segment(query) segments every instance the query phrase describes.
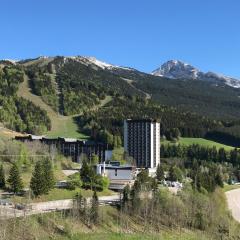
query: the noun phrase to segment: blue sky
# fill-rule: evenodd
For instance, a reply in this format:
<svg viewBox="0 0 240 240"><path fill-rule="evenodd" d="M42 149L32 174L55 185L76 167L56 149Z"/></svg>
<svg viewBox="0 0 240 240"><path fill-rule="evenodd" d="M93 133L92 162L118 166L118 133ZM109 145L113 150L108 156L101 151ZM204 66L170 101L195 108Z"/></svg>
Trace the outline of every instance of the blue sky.
<svg viewBox="0 0 240 240"><path fill-rule="evenodd" d="M240 78L240 1L234 0L101 0L0 0L0 20L1 24L0 37L0 59L7 58L16 59L31 58L41 55L79 55L94 56L101 60L115 64L133 67L143 71L150 72L166 61L172 59L178 59L192 64L205 71L209 70Z"/></svg>

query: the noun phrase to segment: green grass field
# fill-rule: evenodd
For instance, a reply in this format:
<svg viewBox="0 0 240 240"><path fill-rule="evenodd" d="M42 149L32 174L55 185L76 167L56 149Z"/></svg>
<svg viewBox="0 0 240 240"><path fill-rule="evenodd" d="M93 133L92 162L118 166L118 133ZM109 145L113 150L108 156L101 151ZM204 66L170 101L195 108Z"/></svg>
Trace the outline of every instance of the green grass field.
<svg viewBox="0 0 240 240"><path fill-rule="evenodd" d="M180 138L178 142L179 144L188 146L194 144L198 144L207 147L211 147L215 146L217 149L222 148L229 150L233 149L233 147L222 144L209 140L201 138ZM166 144L176 144L171 142L170 142L166 140L162 140L161 143Z"/></svg>
<svg viewBox="0 0 240 240"><path fill-rule="evenodd" d="M52 120L53 129L47 133L47 136L51 138L60 137L83 139L88 139L89 137L79 132L77 124L74 121L73 117L67 117L59 116L58 118L54 118L54 120Z"/></svg>

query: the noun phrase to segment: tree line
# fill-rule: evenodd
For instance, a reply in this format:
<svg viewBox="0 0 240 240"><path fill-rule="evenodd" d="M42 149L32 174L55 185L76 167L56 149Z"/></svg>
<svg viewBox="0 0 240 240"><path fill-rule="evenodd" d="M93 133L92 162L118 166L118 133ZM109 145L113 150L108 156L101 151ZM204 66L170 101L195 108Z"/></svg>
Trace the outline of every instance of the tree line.
<svg viewBox="0 0 240 240"><path fill-rule="evenodd" d="M52 165L49 159L45 159L39 160L35 165L35 169L33 173L32 172L32 177L30 182L30 186L31 192L33 197L37 197L43 194L48 194L51 189L55 187L54 173L53 172ZM2 189L10 191L14 193L15 194L21 194L24 189L24 186L19 167L15 161L9 171L9 175L7 179L6 181L6 179L5 172L3 166L4 165L0 165L0 189Z"/></svg>
<svg viewBox="0 0 240 240"><path fill-rule="evenodd" d="M211 147L205 147L201 145L197 144L193 144L188 146L179 144L161 144L160 152L161 156L161 158L183 158L191 160L191 161L195 159L198 160L202 160L210 162L217 162L221 163L228 162L232 164L236 167L240 167L240 150L236 148L233 149L228 151L223 148L221 148L217 149L215 146Z"/></svg>

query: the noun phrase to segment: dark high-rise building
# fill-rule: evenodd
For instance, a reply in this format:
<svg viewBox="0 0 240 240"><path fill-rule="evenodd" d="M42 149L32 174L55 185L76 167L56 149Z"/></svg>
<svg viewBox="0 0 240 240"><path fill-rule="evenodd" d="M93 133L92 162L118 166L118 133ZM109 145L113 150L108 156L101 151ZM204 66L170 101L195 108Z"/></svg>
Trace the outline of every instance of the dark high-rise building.
<svg viewBox="0 0 240 240"><path fill-rule="evenodd" d="M156 120L149 119L143 120L134 120L130 119L124 121L124 149L128 154L130 156L134 158L137 168L156 168L159 163L160 165L160 123Z"/></svg>

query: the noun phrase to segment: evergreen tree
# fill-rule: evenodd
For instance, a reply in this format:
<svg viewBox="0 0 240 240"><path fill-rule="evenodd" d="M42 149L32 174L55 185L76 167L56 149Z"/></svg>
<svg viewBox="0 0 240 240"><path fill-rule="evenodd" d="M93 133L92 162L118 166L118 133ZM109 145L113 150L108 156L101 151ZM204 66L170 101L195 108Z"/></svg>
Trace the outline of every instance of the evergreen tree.
<svg viewBox="0 0 240 240"><path fill-rule="evenodd" d="M172 181L180 181L181 183L182 179L182 172L179 168L175 166L171 166L169 170L169 180Z"/></svg>
<svg viewBox="0 0 240 240"><path fill-rule="evenodd" d="M99 221L99 202L98 197L96 191L94 191L92 198L91 212L90 213L91 221L93 224L97 224Z"/></svg>
<svg viewBox="0 0 240 240"><path fill-rule="evenodd" d="M82 162L82 166L80 170L80 174L81 178L83 181L83 183L89 182L90 181L89 176L90 168L86 160L84 159Z"/></svg>
<svg viewBox="0 0 240 240"><path fill-rule="evenodd" d="M236 166L238 157L238 152L236 148L235 149L230 151L230 162L235 166Z"/></svg>
<svg viewBox="0 0 240 240"><path fill-rule="evenodd" d="M2 165L0 165L0 188L3 189L5 188L5 173Z"/></svg>
<svg viewBox="0 0 240 240"><path fill-rule="evenodd" d="M224 148L220 148L218 152L218 156L219 160L218 158L219 162L226 162L227 158L226 156L226 152Z"/></svg>
<svg viewBox="0 0 240 240"><path fill-rule="evenodd" d="M47 194L48 194L49 191L54 188L55 184L53 168L51 163L49 159L47 158L43 161L42 165L44 180L44 193Z"/></svg>
<svg viewBox="0 0 240 240"><path fill-rule="evenodd" d="M45 190L45 178L41 161L38 161L35 166L35 169L32 176L30 184L30 187L35 197L39 197L38 196L43 194Z"/></svg>
<svg viewBox="0 0 240 240"><path fill-rule="evenodd" d="M35 197L36 197L43 194L48 194L49 191L53 188L55 184L53 171L52 166L52 165L49 159L46 159L42 161L38 161L35 166L35 169L30 183L30 187L33 192Z"/></svg>
<svg viewBox="0 0 240 240"><path fill-rule="evenodd" d="M156 178L159 182L163 180L164 180L164 170L162 166L163 165L158 164L156 172Z"/></svg>
<svg viewBox="0 0 240 240"><path fill-rule="evenodd" d="M91 158L91 165L95 165L99 163L99 159L98 155L94 154L93 154Z"/></svg>
<svg viewBox="0 0 240 240"><path fill-rule="evenodd" d="M123 190L123 194L122 201L124 207L128 202L129 201L130 189L129 185L126 185Z"/></svg>
<svg viewBox="0 0 240 240"><path fill-rule="evenodd" d="M223 188L224 186L223 180L222 179L222 175L221 177L220 173L217 173L215 177L215 183L219 186Z"/></svg>
<svg viewBox="0 0 240 240"><path fill-rule="evenodd" d="M18 193L23 189L23 185L19 170L16 164L17 163L14 163L9 172L9 175L8 182L10 186L10 190L13 192L14 192L14 194Z"/></svg>

